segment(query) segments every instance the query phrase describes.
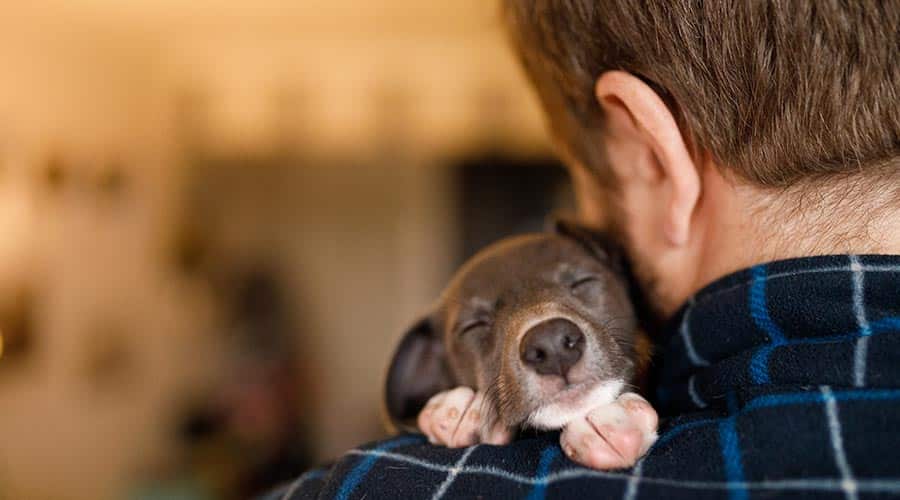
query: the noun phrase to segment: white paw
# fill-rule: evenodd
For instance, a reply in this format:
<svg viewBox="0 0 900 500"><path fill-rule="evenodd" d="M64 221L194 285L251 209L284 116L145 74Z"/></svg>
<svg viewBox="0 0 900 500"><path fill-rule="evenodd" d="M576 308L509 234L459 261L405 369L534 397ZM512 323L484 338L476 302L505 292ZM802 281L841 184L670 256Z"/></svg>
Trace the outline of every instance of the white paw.
<svg viewBox="0 0 900 500"><path fill-rule="evenodd" d="M419 415L417 421L418 427L428 438L431 443L443 445L453 448L470 446L478 443L505 444L511 440L511 432L499 427L489 430L483 429L482 414L483 393L477 393L467 387L458 387L451 390L439 393L432 397Z"/></svg>
<svg viewBox="0 0 900 500"><path fill-rule="evenodd" d="M649 403L639 395L632 393L626 393L621 395L612 403L598 407L592 410L583 418L572 421L564 428L559 442L567 456L574 461L591 468L605 470L631 467L645 454L656 440L657 436L658 415Z"/></svg>

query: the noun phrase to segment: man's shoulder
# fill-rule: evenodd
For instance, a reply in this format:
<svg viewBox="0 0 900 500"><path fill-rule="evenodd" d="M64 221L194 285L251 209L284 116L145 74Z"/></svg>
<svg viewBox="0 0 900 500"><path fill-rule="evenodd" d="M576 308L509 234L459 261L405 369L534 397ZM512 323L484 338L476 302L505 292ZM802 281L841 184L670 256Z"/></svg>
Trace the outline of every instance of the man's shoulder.
<svg viewBox="0 0 900 500"><path fill-rule="evenodd" d="M735 492L746 498L752 490L771 496L814 495L840 492L849 487L855 491L900 494L900 434L895 432L900 420L900 390L836 388L824 386L785 391L768 390L739 400L727 411L699 412L663 420L659 439L647 455L631 470L593 471L571 461L560 451L558 433L548 433L518 439L506 446L482 445L459 449L432 446L421 435L403 435L354 448L329 467L310 470L266 497L290 499L311 498L547 498L551 497L648 498L732 498Z"/></svg>

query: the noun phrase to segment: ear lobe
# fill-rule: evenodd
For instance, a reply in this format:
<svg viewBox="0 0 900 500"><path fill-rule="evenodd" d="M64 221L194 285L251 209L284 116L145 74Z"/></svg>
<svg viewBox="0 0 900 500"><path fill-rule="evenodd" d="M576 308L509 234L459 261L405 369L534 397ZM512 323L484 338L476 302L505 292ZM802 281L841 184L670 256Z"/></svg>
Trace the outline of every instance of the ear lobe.
<svg viewBox="0 0 900 500"><path fill-rule="evenodd" d="M405 334L393 356L385 384L385 400L388 416L394 425L401 426L414 420L430 398L439 392L453 388L454 379L447 361L446 351L441 335L435 329L430 317L426 317L413 325Z"/></svg>
<svg viewBox="0 0 900 500"><path fill-rule="evenodd" d="M550 231L561 236L574 240L593 256L608 265L617 272L624 273L626 264L624 252L618 244L607 234L570 219L556 216L549 220Z"/></svg>

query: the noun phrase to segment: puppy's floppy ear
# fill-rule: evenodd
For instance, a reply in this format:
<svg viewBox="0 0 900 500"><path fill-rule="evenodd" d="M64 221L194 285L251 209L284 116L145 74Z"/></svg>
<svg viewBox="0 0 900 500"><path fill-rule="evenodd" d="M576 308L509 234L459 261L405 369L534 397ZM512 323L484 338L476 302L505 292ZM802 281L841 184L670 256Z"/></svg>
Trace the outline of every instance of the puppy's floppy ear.
<svg viewBox="0 0 900 500"><path fill-rule="evenodd" d="M621 247L606 233L589 227L572 219L559 216L552 216L547 223L550 231L573 240L580 244L587 252L608 265L617 272L624 274L628 272L625 253Z"/></svg>
<svg viewBox="0 0 900 500"><path fill-rule="evenodd" d="M408 423L414 422L418 414L432 396L439 392L450 389L454 386L454 379L447 360L447 355L442 336L436 328L432 318L426 317L415 323L404 335L393 357L387 376L385 387L385 400L388 417L395 426L406 427Z"/></svg>

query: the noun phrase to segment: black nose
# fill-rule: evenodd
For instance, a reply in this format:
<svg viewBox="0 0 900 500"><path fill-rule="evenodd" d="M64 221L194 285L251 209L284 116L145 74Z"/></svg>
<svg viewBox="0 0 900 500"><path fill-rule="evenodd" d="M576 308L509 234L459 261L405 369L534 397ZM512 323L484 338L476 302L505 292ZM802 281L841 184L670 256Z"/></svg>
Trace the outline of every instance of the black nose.
<svg viewBox="0 0 900 500"><path fill-rule="evenodd" d="M520 356L523 363L541 375L557 375L566 378L570 369L581 357L584 349L585 337L577 325L567 319L558 318L544 321L530 328L525 334L520 345Z"/></svg>

